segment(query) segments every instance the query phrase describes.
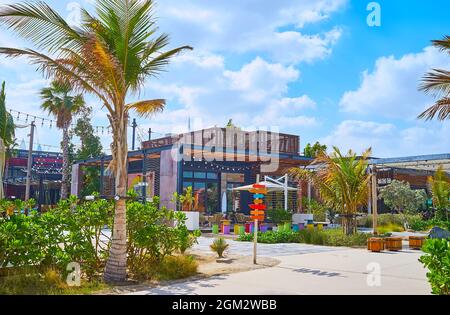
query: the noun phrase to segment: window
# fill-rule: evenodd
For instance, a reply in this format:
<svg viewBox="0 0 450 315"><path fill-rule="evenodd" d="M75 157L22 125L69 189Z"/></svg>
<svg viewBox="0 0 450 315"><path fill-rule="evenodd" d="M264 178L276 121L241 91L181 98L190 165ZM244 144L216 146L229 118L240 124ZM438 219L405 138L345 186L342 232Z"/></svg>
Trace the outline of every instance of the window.
<svg viewBox="0 0 450 315"><path fill-rule="evenodd" d="M199 179L205 179L206 177L206 172L194 172L194 178Z"/></svg>
<svg viewBox="0 0 450 315"><path fill-rule="evenodd" d="M193 172L191 171L184 171L183 173L183 177L186 178L193 178Z"/></svg>
<svg viewBox="0 0 450 315"><path fill-rule="evenodd" d="M218 174L216 173L208 172L207 175L207 179L218 179Z"/></svg>

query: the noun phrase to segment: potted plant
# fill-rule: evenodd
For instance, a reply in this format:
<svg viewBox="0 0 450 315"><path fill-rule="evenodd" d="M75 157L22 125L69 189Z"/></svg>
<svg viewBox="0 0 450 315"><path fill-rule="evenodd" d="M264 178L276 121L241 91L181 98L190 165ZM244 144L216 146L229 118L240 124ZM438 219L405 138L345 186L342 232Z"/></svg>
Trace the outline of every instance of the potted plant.
<svg viewBox="0 0 450 315"><path fill-rule="evenodd" d="M193 231L200 229L200 212L196 211L194 206L195 198L193 192L192 186L188 186L185 190L184 194L178 194L176 191L173 195L172 201L177 205L177 210L181 210L185 215L187 219L185 223L188 230Z"/></svg>

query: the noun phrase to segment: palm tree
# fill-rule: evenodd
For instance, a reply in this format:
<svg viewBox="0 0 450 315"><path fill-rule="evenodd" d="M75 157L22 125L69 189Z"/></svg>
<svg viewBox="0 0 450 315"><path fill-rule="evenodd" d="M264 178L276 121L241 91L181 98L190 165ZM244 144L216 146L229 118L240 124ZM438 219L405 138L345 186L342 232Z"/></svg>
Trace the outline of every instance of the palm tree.
<svg viewBox="0 0 450 315"><path fill-rule="evenodd" d="M113 134L113 140L111 145L112 161L109 167L115 176L116 204L111 249L105 271L105 281L110 282L121 282L126 280L126 269L127 265L126 248L127 243L126 228L127 158L128 145L127 140L127 129L130 110L134 110L141 116L147 116L164 108L166 101L159 99L126 103L129 95L140 91L146 78L156 76L163 70L171 58L183 50L193 48L185 46L164 51L169 43L167 34L156 35L157 29L153 15L154 0L96 0L96 17L82 8L82 17L81 26L77 28L70 27L62 17L44 2L28 2L3 6L0 10L0 23L15 31L23 37L30 40L37 46L37 50L30 49L0 48L0 53L13 57L25 56L47 76L70 84L75 90L90 93L96 96L107 111Z"/></svg>
<svg viewBox="0 0 450 315"><path fill-rule="evenodd" d="M354 224L355 215L362 206L366 205L368 201L369 185L372 176L367 172L368 166L368 158L371 153L371 149L366 150L360 158L350 150L344 157L338 148L333 147L334 151L329 155L324 151L319 151L317 158L313 161L312 165L318 166L316 171L312 171L296 168L289 169L289 174L297 180L304 180L311 181L318 190L321 198L326 205L340 213L343 220L344 233L351 234L356 231L356 224Z"/></svg>
<svg viewBox="0 0 450 315"><path fill-rule="evenodd" d="M11 114L6 110L5 82L3 82L2 87L0 93L0 199L4 198L3 180L3 176L5 168L6 158L6 153L8 149L15 143L15 128L13 118Z"/></svg>
<svg viewBox="0 0 450 315"><path fill-rule="evenodd" d="M430 93L438 98L435 104L419 115L418 118L422 119L431 120L437 116L438 119L442 121L450 118L450 71L441 69L434 69L423 77L423 81L419 89L427 93ZM443 52L450 54L450 36L446 36L441 40L436 40L432 42L434 46L438 48Z"/></svg>
<svg viewBox="0 0 450 315"><path fill-rule="evenodd" d="M430 176L428 179L428 184L432 194L433 205L437 210L436 216L442 220L448 220L448 212L450 205L450 200L449 202L450 194L450 180L442 166L439 167L433 177Z"/></svg>
<svg viewBox="0 0 450 315"><path fill-rule="evenodd" d="M74 115L78 114L85 104L83 96L80 93L74 96L70 95L73 89L67 84L61 83L57 81L53 81L50 87L42 89L40 94L43 101L41 109L56 117L56 126L63 131L62 149L63 153L62 181L61 188L61 199L66 199L68 196L68 190L70 173L69 160L69 144L70 140L69 135L69 129Z"/></svg>

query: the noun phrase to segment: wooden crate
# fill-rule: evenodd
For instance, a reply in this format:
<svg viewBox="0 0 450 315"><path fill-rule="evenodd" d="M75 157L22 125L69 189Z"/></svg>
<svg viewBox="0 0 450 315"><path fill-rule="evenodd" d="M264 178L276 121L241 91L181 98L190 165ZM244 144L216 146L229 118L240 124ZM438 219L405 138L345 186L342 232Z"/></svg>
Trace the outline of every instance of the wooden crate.
<svg viewBox="0 0 450 315"><path fill-rule="evenodd" d="M409 236L409 248L412 249L420 250L422 247L424 243L426 238L423 236Z"/></svg>
<svg viewBox="0 0 450 315"><path fill-rule="evenodd" d="M387 250L392 251L398 251L402 250L402 238L400 237L387 237L385 240L385 246Z"/></svg>
<svg viewBox="0 0 450 315"><path fill-rule="evenodd" d="M385 243L383 239L381 238L370 238L367 243L368 247L368 251L369 250L373 252L381 252L385 247Z"/></svg>

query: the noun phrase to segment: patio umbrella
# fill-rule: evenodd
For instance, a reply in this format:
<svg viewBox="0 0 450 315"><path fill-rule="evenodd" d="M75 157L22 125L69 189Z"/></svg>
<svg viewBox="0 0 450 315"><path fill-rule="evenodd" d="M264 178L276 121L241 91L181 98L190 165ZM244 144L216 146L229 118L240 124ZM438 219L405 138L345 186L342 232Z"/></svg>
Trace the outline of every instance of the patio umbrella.
<svg viewBox="0 0 450 315"><path fill-rule="evenodd" d="M227 195L225 191L222 196L222 213L226 214L227 212Z"/></svg>
<svg viewBox="0 0 450 315"><path fill-rule="evenodd" d="M261 185L264 185L267 189L268 192L284 191L286 187L282 185L277 184L269 181L262 181L255 184ZM254 184L250 185L234 188L231 190L238 191L248 191L252 189L253 189ZM287 190L290 191L296 191L299 189L291 187L287 187Z"/></svg>

